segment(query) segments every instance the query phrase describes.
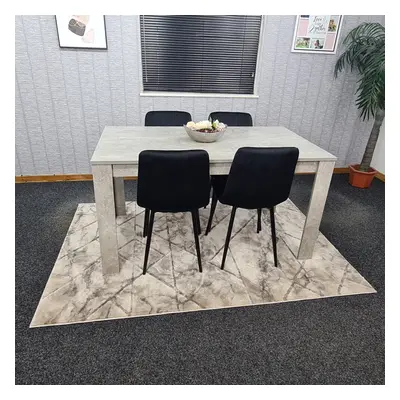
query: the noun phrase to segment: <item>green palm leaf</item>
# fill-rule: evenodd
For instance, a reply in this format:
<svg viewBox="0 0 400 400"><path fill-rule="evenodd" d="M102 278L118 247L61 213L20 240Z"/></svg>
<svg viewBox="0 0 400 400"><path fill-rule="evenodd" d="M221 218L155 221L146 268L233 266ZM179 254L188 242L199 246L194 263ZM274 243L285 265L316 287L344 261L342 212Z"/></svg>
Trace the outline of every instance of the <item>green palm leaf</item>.
<svg viewBox="0 0 400 400"><path fill-rule="evenodd" d="M346 47L344 51L337 60L334 71L335 78L348 65L351 71L356 70L360 74L360 78L358 82L356 105L360 109L362 119L368 119L375 116L378 110L384 110L385 103L385 29L380 23L363 23L349 32L343 41L343 45Z"/></svg>

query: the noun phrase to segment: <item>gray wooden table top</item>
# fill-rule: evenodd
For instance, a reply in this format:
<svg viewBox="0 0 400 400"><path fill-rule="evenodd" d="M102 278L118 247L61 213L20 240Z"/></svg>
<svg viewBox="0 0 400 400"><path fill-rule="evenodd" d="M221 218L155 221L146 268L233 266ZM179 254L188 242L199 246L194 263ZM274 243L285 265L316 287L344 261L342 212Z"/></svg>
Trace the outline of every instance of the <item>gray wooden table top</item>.
<svg viewBox="0 0 400 400"><path fill-rule="evenodd" d="M210 162L216 163L231 162L238 148L247 146L262 147L297 147L299 151L299 161L334 161L338 158L284 127L257 127L228 127L224 135L218 142L208 143L198 143L189 138L183 127L149 127L127 126L106 126L101 136L91 159L91 164L138 164L138 154L144 150L171 150L204 149L209 153Z"/></svg>

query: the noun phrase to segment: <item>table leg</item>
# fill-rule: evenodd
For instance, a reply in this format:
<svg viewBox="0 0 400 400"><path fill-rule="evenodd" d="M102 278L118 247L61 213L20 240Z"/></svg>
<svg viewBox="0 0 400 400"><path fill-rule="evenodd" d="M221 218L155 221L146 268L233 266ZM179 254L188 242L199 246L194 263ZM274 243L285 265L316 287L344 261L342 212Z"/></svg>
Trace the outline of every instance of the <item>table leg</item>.
<svg viewBox="0 0 400 400"><path fill-rule="evenodd" d="M115 207L112 169L112 165L93 165L92 168L94 188L99 232L99 237L103 270L103 274L111 274L119 272L119 265L118 250L117 233Z"/></svg>
<svg viewBox="0 0 400 400"><path fill-rule="evenodd" d="M114 199L115 203L116 215L119 216L126 215L125 199L124 182L124 178L122 177L115 177L113 178L114 184Z"/></svg>
<svg viewBox="0 0 400 400"><path fill-rule="evenodd" d="M335 163L334 161L320 161L317 170L314 180L313 188L302 236L299 248L298 259L308 259L312 258L315 243L318 237L319 229L332 176Z"/></svg>

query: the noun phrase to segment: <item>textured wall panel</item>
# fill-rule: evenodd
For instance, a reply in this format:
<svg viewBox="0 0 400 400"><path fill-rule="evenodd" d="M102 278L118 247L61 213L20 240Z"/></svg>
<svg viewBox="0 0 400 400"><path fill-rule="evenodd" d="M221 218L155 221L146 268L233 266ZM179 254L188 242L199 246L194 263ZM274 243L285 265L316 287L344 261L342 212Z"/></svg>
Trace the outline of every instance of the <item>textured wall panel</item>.
<svg viewBox="0 0 400 400"><path fill-rule="evenodd" d="M119 126L123 126L127 124L126 98L125 83L124 77L126 73L132 74L137 72L131 71L125 71L126 67L124 63L123 53L122 30L121 17L117 16L106 16L108 51L107 49L109 74L110 83L114 125Z"/></svg>
<svg viewBox="0 0 400 400"><path fill-rule="evenodd" d="M125 88L126 94L126 111L127 125L140 125L140 102L138 94L140 91L141 85L139 77L140 68L141 68L138 56L137 47L139 36L139 27L137 18L134 16L121 16L121 23L122 47L123 55Z"/></svg>
<svg viewBox="0 0 400 400"><path fill-rule="evenodd" d="M36 170L33 158L33 152L30 143L30 139L27 128L25 122L25 118L21 100L17 80L16 82L15 93L16 97L15 102L15 141L16 159L18 157L20 174L36 174Z"/></svg>
<svg viewBox="0 0 400 400"><path fill-rule="evenodd" d="M29 139L29 144L31 149L33 162L35 168L31 173L38 174L47 174L51 173L48 162L46 148L40 117L32 73L32 65L28 53L26 36L22 17L16 17L16 43L15 54L16 60L15 64L16 72L16 94L20 101L16 101L16 107L20 106L20 109L15 112L23 117L24 123L26 130L26 135ZM24 163L24 159L20 159L20 162ZM16 139L18 140L21 136L20 134ZM19 147L18 141L15 146Z"/></svg>
<svg viewBox="0 0 400 400"><path fill-rule="evenodd" d="M309 140L315 144L319 144L322 133L325 123L325 115L328 109L329 108L334 106L334 103L332 103L331 90L333 82L333 76L332 61L328 58L333 56L328 55L324 57L325 59L322 75L319 79L319 89L317 97L317 102L314 113L312 116L312 120L311 131L309 136Z"/></svg>
<svg viewBox="0 0 400 400"><path fill-rule="evenodd" d="M306 54L301 54L299 64L299 68L296 81L296 84L292 106L290 110L290 121L288 127L295 132L301 135L302 134L301 125L303 113L308 113L308 104L306 104L306 99L307 93L309 86L314 84L312 77L312 71L313 63L315 56L313 53L312 55Z"/></svg>
<svg viewBox="0 0 400 400"><path fill-rule="evenodd" d="M80 87L80 93L82 101L82 106L87 142L89 157L91 158L101 133L101 129L100 125L97 95L96 88L92 54L88 52L77 52L78 72Z"/></svg>
<svg viewBox="0 0 400 400"><path fill-rule="evenodd" d="M182 97L181 102L181 109L182 111L186 111L190 113L192 117L193 120L194 116L194 98L192 97Z"/></svg>
<svg viewBox="0 0 400 400"><path fill-rule="evenodd" d="M67 101L70 117L70 124L75 153L76 165L75 171L78 173L90 173L90 165L89 161L91 155L88 149L88 133L86 128L81 83L81 79L79 73L78 58L79 54L75 51L67 51L69 50L61 52L61 58L66 85L66 91Z"/></svg>
<svg viewBox="0 0 400 400"><path fill-rule="evenodd" d="M194 99L194 112L192 115L195 121L205 120L208 116L207 111L207 103L208 99L206 98L201 97L197 97L195 98Z"/></svg>
<svg viewBox="0 0 400 400"><path fill-rule="evenodd" d="M54 28L54 16L40 16L40 22L41 36L43 43L43 47L46 67L41 69L46 71L48 80L49 95L45 97L48 101L51 108L51 112L54 116L55 122L55 133L58 137L58 143L60 147L60 152L64 173L72 172L76 172L76 155L71 130L71 123L66 91L66 87L58 42L57 33Z"/></svg>
<svg viewBox="0 0 400 400"><path fill-rule="evenodd" d="M168 106L168 110L179 111L183 110L182 109L181 104L181 99L180 97L172 96L167 98L168 100L167 102Z"/></svg>
<svg viewBox="0 0 400 400"><path fill-rule="evenodd" d="M168 98L163 96L161 97L153 97L151 98L153 102L153 106L152 106L154 110L168 110ZM142 109L144 104L148 104L147 99L146 101L147 96L144 96L140 98L141 105ZM141 110L145 113L144 114L150 110L143 109Z"/></svg>
<svg viewBox="0 0 400 400"><path fill-rule="evenodd" d="M23 17L23 28L25 33L26 43L26 48L31 65L32 81L34 88L34 96L36 99L36 104L40 122L49 168L52 173L58 174L63 173L60 145L55 119L55 115L49 83L47 66L42 38L42 33L40 27L40 19L38 15L33 17Z"/></svg>
<svg viewBox="0 0 400 400"><path fill-rule="evenodd" d="M292 40L292 34L294 27L294 19L290 16L282 16L281 15L277 41L281 44L276 47L276 54L274 62L274 68L272 78L271 94L268 109L266 110L267 116L267 123L272 126L279 125L280 114L284 90L286 83L286 76L289 62L290 52L290 48Z"/></svg>
<svg viewBox="0 0 400 400"><path fill-rule="evenodd" d="M292 109L295 99L296 92L295 91L297 86L298 80L299 71L301 64L302 54L298 53L290 53L288 60L288 64L286 70L285 80L280 107L279 116L279 124L284 126L289 127L292 114ZM275 93L270 95L274 100ZM291 46L287 47L287 51L290 52L290 47Z"/></svg>
<svg viewBox="0 0 400 400"><path fill-rule="evenodd" d="M353 135L355 131L355 124L359 117L360 112L357 108L354 99L355 84L357 79L358 79L356 75L349 75L349 86L353 89L350 96L349 107L347 111L347 115L346 119L344 123L342 135L341 139L337 153L338 161L341 165L346 165L346 158L353 140Z"/></svg>
<svg viewBox="0 0 400 400"><path fill-rule="evenodd" d="M337 167L360 161L372 126L372 121L360 122L354 96L356 88L357 75L349 72L341 74L336 81L333 77L333 68L341 48L339 44L338 55L294 53L290 51L296 16L265 16L262 27L261 49L257 67L256 98L176 97L172 96L156 97L139 96L141 85L140 42L138 16L106 16L108 50L59 49L54 15L47 16L17 16L15 37L16 87L16 158L15 162L16 174L90 173L89 161L101 131L108 125L143 125L146 112L153 110L188 110L194 120L206 119L211 111L244 111L252 114L255 125L283 125L338 156ZM348 31L364 21L376 21L384 24L384 16L345 16L340 43Z"/></svg>
<svg viewBox="0 0 400 400"><path fill-rule="evenodd" d="M254 125L257 117L256 115L257 111L257 99L246 98L245 100L244 111L248 113L252 116L253 122Z"/></svg>
<svg viewBox="0 0 400 400"><path fill-rule="evenodd" d="M313 57L312 64L310 72L310 78L305 97L303 113L301 117L299 117L300 124L298 133L303 137L309 140L311 135L313 122L317 107L318 101L318 96L321 86L322 79L313 80L313 76L322 77L325 66L326 61L326 57L316 53Z"/></svg>
<svg viewBox="0 0 400 400"><path fill-rule="evenodd" d="M206 113L202 119L208 119L209 115L213 112L220 111L221 109L221 103L220 98L207 98L207 103ZM224 100L223 97L222 100Z"/></svg>
<svg viewBox="0 0 400 400"><path fill-rule="evenodd" d="M19 160L18 151L16 151L15 160L15 176L20 175L22 174L20 165Z"/></svg>
<svg viewBox="0 0 400 400"><path fill-rule="evenodd" d="M233 98L232 105L232 111L235 112L243 112L245 107L246 101L246 99L244 98Z"/></svg>
<svg viewBox="0 0 400 400"><path fill-rule="evenodd" d="M105 51L91 52L92 60L92 64L96 94L98 113L99 123L101 132L106 125L114 125L113 110L111 95L111 86L109 77L108 60L108 56Z"/></svg>
<svg viewBox="0 0 400 400"><path fill-rule="evenodd" d="M230 103L231 98L220 97L218 98L216 98L216 102L214 104L214 111L231 111L232 103Z"/></svg>
<svg viewBox="0 0 400 400"><path fill-rule="evenodd" d="M154 108L155 99L154 98L154 102L152 97L144 97L142 98L141 99L141 106L142 112L141 116L140 125L144 125L145 119L145 115L150 111L156 110L156 108ZM163 108L159 108L159 110L165 110L169 107L165 107ZM169 103L168 102L166 98L162 99L165 100L165 104Z"/></svg>
<svg viewBox="0 0 400 400"><path fill-rule="evenodd" d="M267 125L268 111L271 99L273 78L275 67L276 54L281 17L268 15L265 19L262 42L262 53L260 59L260 63L262 66L260 71L257 91L259 98L257 108L257 125Z"/></svg>

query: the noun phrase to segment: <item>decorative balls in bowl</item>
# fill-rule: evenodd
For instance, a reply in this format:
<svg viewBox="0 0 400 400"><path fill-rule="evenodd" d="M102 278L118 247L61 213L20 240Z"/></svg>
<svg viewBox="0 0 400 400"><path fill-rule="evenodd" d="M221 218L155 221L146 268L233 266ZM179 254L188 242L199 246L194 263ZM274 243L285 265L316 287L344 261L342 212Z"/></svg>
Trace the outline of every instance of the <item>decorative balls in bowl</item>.
<svg viewBox="0 0 400 400"><path fill-rule="evenodd" d="M227 127L228 126L222 123L217 120L213 121L207 121L201 121L196 123L192 121L188 122L184 127L186 131L190 138L197 142L207 143L216 141L220 139L223 135Z"/></svg>

